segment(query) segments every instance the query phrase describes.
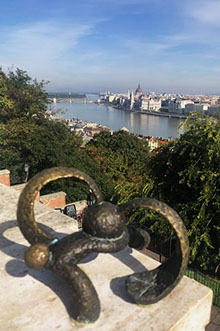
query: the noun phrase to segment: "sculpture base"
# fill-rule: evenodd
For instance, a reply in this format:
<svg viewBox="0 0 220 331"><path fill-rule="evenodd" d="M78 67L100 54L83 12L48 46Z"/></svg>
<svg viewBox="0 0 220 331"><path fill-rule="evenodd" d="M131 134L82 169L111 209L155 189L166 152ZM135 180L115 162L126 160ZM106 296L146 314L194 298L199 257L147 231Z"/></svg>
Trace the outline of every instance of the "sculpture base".
<svg viewBox="0 0 220 331"><path fill-rule="evenodd" d="M1 276L3 287L1 297L4 301L4 307L0 314L2 328L9 330L35 331L40 330L54 330L58 328L71 331L80 328L87 330L127 330L131 331L142 330L193 330L197 331L202 330L209 323L212 295L211 290L185 276L180 283L166 298L155 304L145 307L141 307L131 302L125 290L125 278L134 271L143 271L143 266L139 262L143 263L147 268L155 268L157 262L146 256L136 251L129 254L130 249L128 248L121 252L113 255L107 254L100 254L89 263L80 264L81 268L87 272L98 292L101 303L101 316L94 324L81 326L69 317L67 310L74 309L68 286L62 281L46 270L36 271L28 270L24 263L20 260L11 259L7 254L11 255L13 251L22 256L23 249L14 245L7 248L3 254L1 251L0 258L1 264L6 264L6 270L2 271ZM90 259L96 257L93 255Z"/></svg>
<svg viewBox="0 0 220 331"><path fill-rule="evenodd" d="M68 313L73 307L71 294L67 285L52 273L45 269L38 271L28 269L23 260L24 252L28 244L22 236L19 229L15 227L15 215L17 199L19 194L10 188L0 184L1 203L0 226L5 239L0 240L0 250L1 304L2 308L0 312L1 329L17 331L60 330L70 331L77 330L101 330L106 331L110 330L125 331L147 330L164 331L171 330L175 331L190 330L201 331L209 323L212 298L212 291L206 287L184 276L178 285L167 297L155 304L145 307L141 307L131 302L126 292L125 283L126 276L133 273L155 268L158 262L140 252L127 248L119 253L91 255L88 262L78 264L89 276L98 292L101 304L101 313L99 318L95 323L82 326L76 323L70 318ZM72 233L74 227L73 220L36 202L36 212L42 223L56 230L59 234Z"/></svg>

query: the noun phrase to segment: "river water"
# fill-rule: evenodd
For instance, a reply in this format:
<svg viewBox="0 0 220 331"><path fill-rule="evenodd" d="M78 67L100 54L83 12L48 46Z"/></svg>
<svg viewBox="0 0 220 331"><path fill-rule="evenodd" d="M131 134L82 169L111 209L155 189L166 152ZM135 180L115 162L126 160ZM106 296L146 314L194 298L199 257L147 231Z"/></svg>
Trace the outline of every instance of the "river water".
<svg viewBox="0 0 220 331"><path fill-rule="evenodd" d="M141 134L145 136L150 136L167 138L172 137L178 137L183 131L183 129L178 129L179 125L183 122L183 119L173 118L158 116L148 115L137 113L132 113L126 110L116 109L111 106L100 105L93 103L85 103L81 100L77 100L71 103L67 102L61 102L54 104L50 106L52 110L64 112L62 116L68 119L76 118L87 121L92 121L105 126L114 131L120 130L122 127L126 127L131 133ZM96 99L99 97L97 95Z"/></svg>

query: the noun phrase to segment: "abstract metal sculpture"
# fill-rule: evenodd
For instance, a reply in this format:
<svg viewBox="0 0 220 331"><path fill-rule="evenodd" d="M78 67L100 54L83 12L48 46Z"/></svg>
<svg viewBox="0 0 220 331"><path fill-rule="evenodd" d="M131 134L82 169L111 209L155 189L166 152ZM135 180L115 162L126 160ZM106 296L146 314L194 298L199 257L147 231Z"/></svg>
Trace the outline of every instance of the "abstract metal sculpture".
<svg viewBox="0 0 220 331"><path fill-rule="evenodd" d="M120 251L128 245L137 249L149 246L150 238L148 233L140 229L126 227L125 211L136 207L152 209L165 217L176 231L178 242L175 252L170 258L154 270L138 273L128 276L126 283L127 292L134 302L143 306L157 302L168 294L178 283L184 274L188 260L189 248L187 234L184 224L174 210L165 204L153 199L139 199L133 200L119 207L103 201L102 196L95 182L86 174L76 169L66 168L53 168L43 171L31 179L22 192L18 204L17 219L21 232L31 245L27 250L24 257L25 262L30 268L37 269L47 268L61 277L71 286L73 298L77 301L77 309L76 320L80 323L90 323L96 321L100 314L100 302L96 291L88 276L77 266L78 262L93 252L111 253ZM60 240L40 229L34 218L34 201L37 194L44 185L51 181L66 177L74 177L86 182L95 196L96 204L87 209L84 217L81 231L68 235Z"/></svg>

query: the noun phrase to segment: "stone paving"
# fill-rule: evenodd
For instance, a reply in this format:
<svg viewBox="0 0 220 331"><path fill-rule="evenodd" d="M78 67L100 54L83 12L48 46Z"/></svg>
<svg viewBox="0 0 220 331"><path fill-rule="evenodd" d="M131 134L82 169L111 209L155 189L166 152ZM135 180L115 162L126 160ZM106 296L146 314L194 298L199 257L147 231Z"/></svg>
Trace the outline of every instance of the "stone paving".
<svg viewBox="0 0 220 331"><path fill-rule="evenodd" d="M211 316L211 321L207 326L205 329L205 331L220 331L220 308L213 306Z"/></svg>

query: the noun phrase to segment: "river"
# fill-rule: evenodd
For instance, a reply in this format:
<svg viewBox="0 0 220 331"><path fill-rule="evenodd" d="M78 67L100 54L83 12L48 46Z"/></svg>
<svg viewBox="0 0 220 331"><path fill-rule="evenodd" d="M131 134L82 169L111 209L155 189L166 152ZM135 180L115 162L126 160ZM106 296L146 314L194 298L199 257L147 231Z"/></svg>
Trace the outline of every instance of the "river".
<svg viewBox="0 0 220 331"><path fill-rule="evenodd" d="M76 118L87 121L92 121L105 126L114 131L120 130L122 127L126 127L131 133L141 134L145 136L150 136L166 138L173 137L178 137L183 131L183 129L178 129L179 125L183 122L183 119L173 118L158 116L148 115L137 113L132 113L126 110L116 109L111 106L107 106L102 104L100 105L93 103L85 103L81 100L77 100L70 103L65 101L50 105L51 109L57 111L61 111L62 116L68 119ZM87 96L88 100L95 98ZM96 95L96 100L98 97Z"/></svg>

